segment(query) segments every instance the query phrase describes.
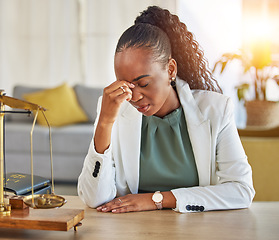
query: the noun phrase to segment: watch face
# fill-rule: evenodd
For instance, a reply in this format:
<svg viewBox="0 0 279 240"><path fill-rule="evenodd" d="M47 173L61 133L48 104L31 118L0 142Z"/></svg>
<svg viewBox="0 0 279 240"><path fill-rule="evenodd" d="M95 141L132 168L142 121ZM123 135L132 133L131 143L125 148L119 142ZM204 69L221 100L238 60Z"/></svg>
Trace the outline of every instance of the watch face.
<svg viewBox="0 0 279 240"><path fill-rule="evenodd" d="M152 199L154 202L158 202L157 203L162 201L163 199L163 195L161 193L157 192L155 192L152 197Z"/></svg>

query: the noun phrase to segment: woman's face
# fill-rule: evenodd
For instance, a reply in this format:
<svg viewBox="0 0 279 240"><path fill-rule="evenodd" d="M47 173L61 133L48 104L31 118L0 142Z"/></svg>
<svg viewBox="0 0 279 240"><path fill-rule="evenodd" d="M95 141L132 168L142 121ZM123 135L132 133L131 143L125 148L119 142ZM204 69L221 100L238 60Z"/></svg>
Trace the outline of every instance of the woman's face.
<svg viewBox="0 0 279 240"><path fill-rule="evenodd" d="M116 78L120 81L127 81L132 83L136 86L130 90L132 90L132 98L130 102L137 110L146 116L155 115L159 117L163 117L177 108L180 104L176 93L170 84L171 78L176 76L176 61L171 58L166 66L153 60L151 52L142 48L128 48L121 52L116 53L114 62Z"/></svg>

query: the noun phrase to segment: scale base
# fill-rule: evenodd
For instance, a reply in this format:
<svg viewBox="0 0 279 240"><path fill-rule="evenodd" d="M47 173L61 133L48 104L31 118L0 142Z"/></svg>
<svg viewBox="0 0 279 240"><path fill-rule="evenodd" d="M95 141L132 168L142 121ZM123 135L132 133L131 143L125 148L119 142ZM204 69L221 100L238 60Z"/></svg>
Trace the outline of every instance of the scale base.
<svg viewBox="0 0 279 240"><path fill-rule="evenodd" d="M67 231L73 227L76 231L76 226L80 225L80 221L84 218L84 209L65 209L61 208L49 209L37 209L27 208L25 209L15 209L11 211L10 215L4 216L0 216L0 227L3 228L29 229L43 230L62 231Z"/></svg>

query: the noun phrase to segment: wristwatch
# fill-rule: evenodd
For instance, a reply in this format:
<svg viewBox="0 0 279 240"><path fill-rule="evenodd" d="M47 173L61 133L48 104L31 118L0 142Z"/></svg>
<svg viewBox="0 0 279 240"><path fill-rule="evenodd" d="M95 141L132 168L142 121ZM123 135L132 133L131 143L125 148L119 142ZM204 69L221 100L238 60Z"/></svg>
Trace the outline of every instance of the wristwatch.
<svg viewBox="0 0 279 240"><path fill-rule="evenodd" d="M157 191L153 194L152 199L153 201L157 207L158 210L160 210L164 207L162 205L163 197L162 193L159 191Z"/></svg>

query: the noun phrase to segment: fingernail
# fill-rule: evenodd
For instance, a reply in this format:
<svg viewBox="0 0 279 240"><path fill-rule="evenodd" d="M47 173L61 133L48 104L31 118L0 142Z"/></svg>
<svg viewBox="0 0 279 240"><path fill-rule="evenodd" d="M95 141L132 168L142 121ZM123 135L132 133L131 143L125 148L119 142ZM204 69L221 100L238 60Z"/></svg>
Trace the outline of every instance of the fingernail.
<svg viewBox="0 0 279 240"><path fill-rule="evenodd" d="M126 101L128 101L129 102L132 98L131 94L130 96L129 94L128 97L127 96Z"/></svg>
<svg viewBox="0 0 279 240"><path fill-rule="evenodd" d="M134 88L136 86L132 83L130 83L130 87Z"/></svg>
<svg viewBox="0 0 279 240"><path fill-rule="evenodd" d="M106 208L102 208L102 211L106 211L108 209Z"/></svg>
<svg viewBox="0 0 279 240"><path fill-rule="evenodd" d="M102 209L102 207L99 207L95 209L98 210L98 211Z"/></svg>
<svg viewBox="0 0 279 240"><path fill-rule="evenodd" d="M116 209L113 209L112 212L116 212Z"/></svg>

